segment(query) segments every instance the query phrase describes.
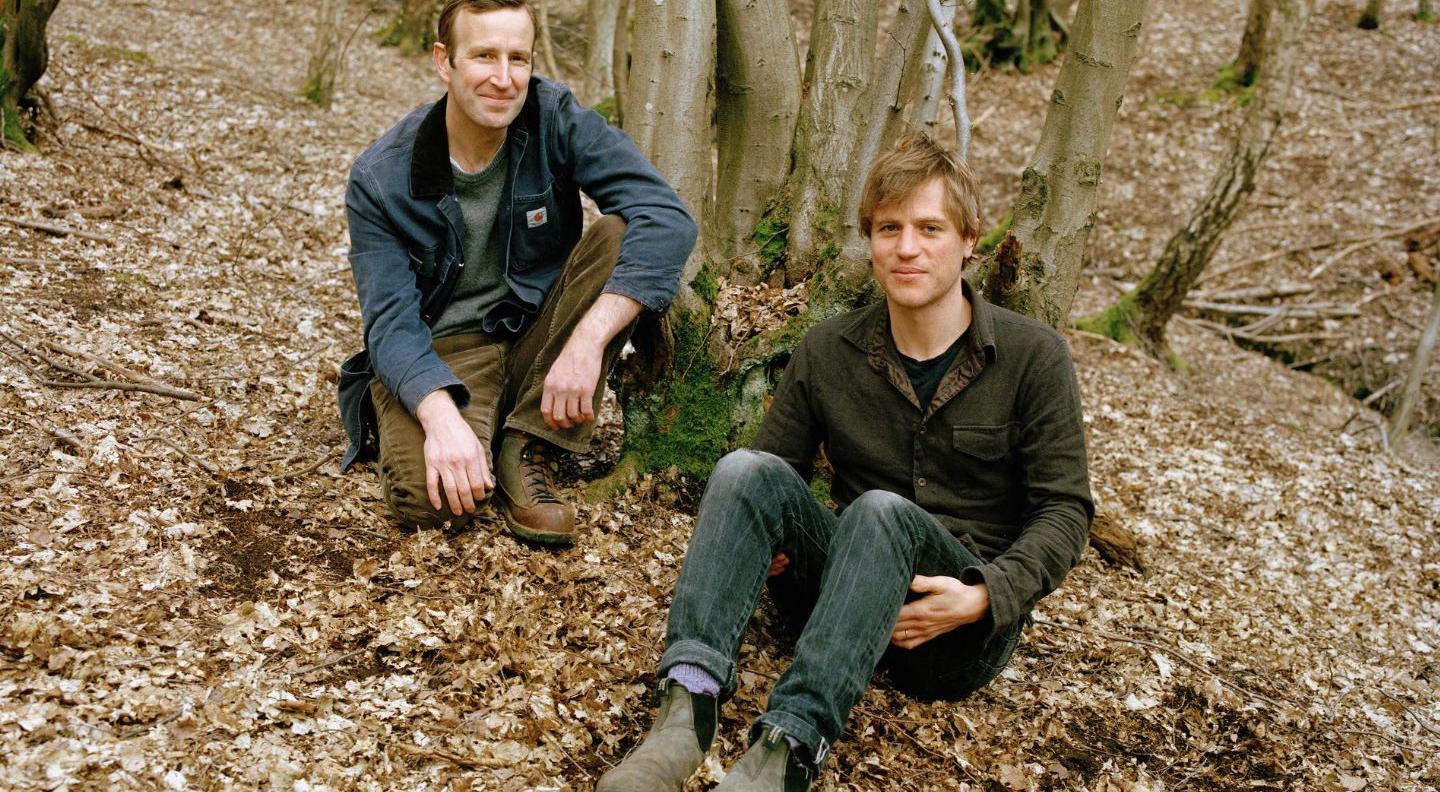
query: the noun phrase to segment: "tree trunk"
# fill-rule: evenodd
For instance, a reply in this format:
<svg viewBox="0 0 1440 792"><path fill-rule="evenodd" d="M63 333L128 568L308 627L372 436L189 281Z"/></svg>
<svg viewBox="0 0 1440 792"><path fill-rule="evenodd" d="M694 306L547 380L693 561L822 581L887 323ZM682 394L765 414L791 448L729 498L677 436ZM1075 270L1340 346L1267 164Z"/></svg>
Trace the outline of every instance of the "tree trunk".
<svg viewBox="0 0 1440 792"><path fill-rule="evenodd" d="M859 233L857 214L869 165L894 143L903 125L905 110L925 56L924 43L932 27L925 0L901 0L884 54L873 71L873 77L858 107L863 123L854 140L848 175L841 192L838 238L848 257L862 259L868 258L868 248Z"/></svg>
<svg viewBox="0 0 1440 792"><path fill-rule="evenodd" d="M928 32L924 47L923 58L918 75L919 86L915 90L915 99L910 104L908 122L911 127L935 138L939 127L938 112L944 93L947 58L938 32L932 28ZM946 24L953 28L956 6L941 4L946 16Z"/></svg>
<svg viewBox="0 0 1440 792"><path fill-rule="evenodd" d="M588 6L587 27L587 51L581 90L584 101L593 106L599 105L614 95L614 71L613 67L617 24L620 11L620 0L591 0Z"/></svg>
<svg viewBox="0 0 1440 792"><path fill-rule="evenodd" d="M765 267L759 256L751 253L755 246L752 241L767 205L783 185L791 165L791 148L800 101L799 70L788 6L785 0L719 0L717 26L718 48L717 91L718 163L715 215L717 253L734 263L728 269L734 281L753 284ZM761 233L774 235L773 229Z"/></svg>
<svg viewBox="0 0 1440 792"><path fill-rule="evenodd" d="M1251 0L1248 12L1246 25L1235 64L1236 81L1243 86L1253 86L1263 65L1266 50L1265 43L1273 0Z"/></svg>
<svg viewBox="0 0 1440 792"><path fill-rule="evenodd" d="M0 0L0 127L5 145L27 151L33 151L34 147L25 134L21 121L22 106L30 90L43 75L48 65L48 47L46 39L46 26L59 0Z"/></svg>
<svg viewBox="0 0 1440 792"><path fill-rule="evenodd" d="M1390 423L1387 435L1392 448L1397 448L1408 431L1412 415L1420 399L1421 387L1428 364L1440 334L1440 280L1434 284L1434 298L1426 327L1418 344L1400 401Z"/></svg>
<svg viewBox="0 0 1440 792"><path fill-rule="evenodd" d="M804 90L796 135L793 170L787 185L789 213L785 272L788 283L800 283L839 254L839 246L831 241L839 230L841 196L852 164L849 159L858 130L857 118L874 62L877 4L871 0L817 0L810 46L806 59Z"/></svg>
<svg viewBox="0 0 1440 792"><path fill-rule="evenodd" d="M538 42L546 75L552 79L560 80L561 76L555 59L554 46L550 30L549 15L549 0L535 0L537 14Z"/></svg>
<svg viewBox="0 0 1440 792"><path fill-rule="evenodd" d="M301 92L307 100L328 110L331 106L343 59L343 48L341 38L341 29L345 8L345 0L323 0L315 6L317 27L311 56Z"/></svg>
<svg viewBox="0 0 1440 792"><path fill-rule="evenodd" d="M1378 29L1380 26L1384 3L1383 0L1367 0L1366 6L1357 24L1359 28L1371 30Z"/></svg>
<svg viewBox="0 0 1440 792"><path fill-rule="evenodd" d="M996 256L972 274L972 282L983 283L987 299L1059 327L1066 321L1078 283L1083 249L1094 221L1097 190L1113 124L1135 54L1146 4L1145 0L1081 0L1070 36L1067 55L1058 77L1035 156L1022 175L1020 192L1012 208L1013 226Z"/></svg>
<svg viewBox="0 0 1440 792"><path fill-rule="evenodd" d="M691 286L709 250L708 221L711 216L712 126L714 91L716 18L714 4L703 0L645 0L636 4L624 128L671 184L701 225L701 237L682 274L679 306L686 311L704 310Z"/></svg>
<svg viewBox="0 0 1440 792"><path fill-rule="evenodd" d="M1140 283L1104 313L1080 323L1082 327L1123 341L1145 345L1153 354L1167 354L1164 336L1165 328L1212 257L1221 240L1255 186L1255 177L1262 166L1284 116L1293 81L1301 37L1314 0L1274 0L1275 18L1265 45L1267 66L1261 73L1257 89L1225 163L1212 181L1206 196L1185 225L1172 236L1155 267Z"/></svg>
<svg viewBox="0 0 1440 792"><path fill-rule="evenodd" d="M383 45L396 47L403 53L409 55L428 53L434 41L436 19L438 8L435 0L401 0L399 10L381 34Z"/></svg>
<svg viewBox="0 0 1440 792"><path fill-rule="evenodd" d="M633 14L634 0L618 0L617 16L612 67L615 102L615 122L623 124L625 116L625 96L629 86L631 33L633 26Z"/></svg>

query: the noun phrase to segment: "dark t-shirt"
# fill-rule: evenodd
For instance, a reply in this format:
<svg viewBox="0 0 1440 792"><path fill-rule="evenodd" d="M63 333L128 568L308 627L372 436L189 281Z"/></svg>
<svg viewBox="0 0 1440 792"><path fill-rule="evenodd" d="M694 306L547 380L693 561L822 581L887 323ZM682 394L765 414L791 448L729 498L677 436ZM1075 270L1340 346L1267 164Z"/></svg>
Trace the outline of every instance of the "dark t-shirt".
<svg viewBox="0 0 1440 792"><path fill-rule="evenodd" d="M968 329L953 342L951 346L938 356L924 361L915 360L901 353L899 355L918 400L922 406L928 406L934 395L944 375L949 369L963 345L969 343L967 336L970 331Z"/></svg>

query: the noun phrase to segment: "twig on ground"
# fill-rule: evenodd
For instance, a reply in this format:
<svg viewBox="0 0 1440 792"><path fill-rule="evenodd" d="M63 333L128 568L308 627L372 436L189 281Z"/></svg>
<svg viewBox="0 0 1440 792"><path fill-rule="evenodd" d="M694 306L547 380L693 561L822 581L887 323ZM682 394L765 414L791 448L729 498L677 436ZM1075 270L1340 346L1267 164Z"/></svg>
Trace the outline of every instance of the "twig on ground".
<svg viewBox="0 0 1440 792"><path fill-rule="evenodd" d="M284 474L277 477L278 482L297 478L302 478L312 474L338 453L338 449L331 449L312 464L302 470Z"/></svg>
<svg viewBox="0 0 1440 792"><path fill-rule="evenodd" d="M219 470L212 464L194 455L174 441L162 436L152 434L140 439L137 443L142 444L149 442L158 442L172 449L213 476L219 477Z"/></svg>
<svg viewBox="0 0 1440 792"><path fill-rule="evenodd" d="M1395 388L1401 383L1401 379L1393 379L1383 387L1370 394L1361 401L1361 407L1368 407L1387 393Z"/></svg>
<svg viewBox="0 0 1440 792"><path fill-rule="evenodd" d="M1333 254L1320 264L1311 270L1309 274L1310 279L1316 278L1336 262L1348 255L1382 241L1402 236L1440 222L1440 217L1431 217L1408 226L1361 239L1355 241Z"/></svg>
<svg viewBox="0 0 1440 792"><path fill-rule="evenodd" d="M1213 292L1201 291L1192 293L1192 297L1214 302L1233 302L1294 296L1312 293L1316 290L1313 285L1305 284L1283 284L1285 285L1254 287Z"/></svg>
<svg viewBox="0 0 1440 792"><path fill-rule="evenodd" d="M74 389L80 389L87 388L91 389L116 390L130 392L144 392L165 397L192 401L201 399L198 395L188 392L169 388L138 383L104 380L99 380L80 382L70 382L50 380L41 380L40 384L50 387Z"/></svg>
<svg viewBox="0 0 1440 792"><path fill-rule="evenodd" d="M347 652L324 661L308 666L301 668L291 673L295 676L302 676L337 665L364 653L370 651L369 647L362 647L362 648Z"/></svg>
<svg viewBox="0 0 1440 792"><path fill-rule="evenodd" d="M1245 696L1253 698L1265 703L1277 711L1287 709L1284 705L1264 695L1246 688L1207 668L1176 648L1157 641L1129 637L1105 631L1092 629L1049 620L1034 619L1034 623L1038 625L1051 626L1076 632L1162 651L1172 655L1195 670L1212 677L1222 684Z"/></svg>
<svg viewBox="0 0 1440 792"><path fill-rule="evenodd" d="M169 388L162 383L147 375L134 371L106 358L67 345L53 340L44 340L43 345L56 352L83 359L137 383L148 384L158 387L167 388L176 392L183 392L179 389ZM198 400L198 395L192 394L192 398L187 400Z"/></svg>
<svg viewBox="0 0 1440 792"><path fill-rule="evenodd" d="M92 374L60 362L43 353L28 346L0 330L0 338L23 352L44 361L49 367L84 378L80 383L47 379L26 362L5 350L0 350L26 368L27 372L43 386L74 389L83 388L143 392L188 401L199 401L202 397L192 392L166 386L104 359L52 341L43 342L49 349L79 357L128 377L142 379L138 382L102 380Z"/></svg>
<svg viewBox="0 0 1440 792"><path fill-rule="evenodd" d="M36 429L54 438L77 453L85 454L88 450L81 440L63 428L52 426L42 426L38 421L30 420L31 425Z"/></svg>
<svg viewBox="0 0 1440 792"><path fill-rule="evenodd" d="M1231 340L1237 339L1257 343L1274 344L1316 340L1335 340L1351 337L1341 333L1319 332L1269 335L1264 335L1246 332L1241 329L1202 319L1188 319L1191 324L1210 330Z"/></svg>
<svg viewBox="0 0 1440 792"><path fill-rule="evenodd" d="M1330 318L1353 317L1361 315L1358 307L1353 305L1321 304L1264 306L1241 303L1220 303L1197 300L1188 300L1183 304L1189 309L1236 315L1272 316L1279 315L1285 318Z"/></svg>
<svg viewBox="0 0 1440 792"><path fill-rule="evenodd" d="M107 243L111 241L109 237L82 231L65 226L0 216L0 222L4 222L15 226L38 231L56 236L72 236L86 240Z"/></svg>
<svg viewBox="0 0 1440 792"><path fill-rule="evenodd" d="M390 746L402 753L416 758L443 761L468 769L490 769L507 768L511 766L511 762L505 759L495 758L481 759L473 757L468 757L443 749L426 749L404 743L397 743Z"/></svg>
<svg viewBox="0 0 1440 792"><path fill-rule="evenodd" d="M1376 689L1383 695L1393 701L1397 704L1426 731L1436 736L1440 736L1440 730L1430 725L1426 722L1418 715L1412 711L1410 707L1401 699L1379 687Z"/></svg>

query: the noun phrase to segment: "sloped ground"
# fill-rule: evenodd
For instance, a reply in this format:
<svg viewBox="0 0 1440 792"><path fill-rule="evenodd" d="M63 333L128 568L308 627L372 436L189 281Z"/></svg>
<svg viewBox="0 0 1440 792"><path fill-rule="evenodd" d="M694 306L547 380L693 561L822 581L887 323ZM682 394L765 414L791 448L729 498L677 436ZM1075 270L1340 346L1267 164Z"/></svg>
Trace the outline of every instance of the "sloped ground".
<svg viewBox="0 0 1440 792"><path fill-rule="evenodd" d="M0 216L66 225L106 240L51 236L0 223L2 331L28 350L107 379L113 374L45 342L85 351L205 398L195 403L140 393L46 387L41 379L76 379L2 339L0 373L0 778L6 788L584 789L641 736L655 704L646 687L661 645L664 611L692 522L664 481L647 480L616 501L581 508L588 530L578 548L553 554L517 545L491 517L465 535L401 534L387 525L370 474L333 475L342 437L333 415L334 369L358 340L340 200L347 161L405 110L438 92L423 66L356 38L345 92L329 114L296 100L310 13L279 2L207 5L175 0L119 5L69 0L52 23L55 66L46 81L61 122L39 158L0 154ZM1434 654L1440 605L1440 472L1383 456L1356 405L1335 388L1180 324L1174 342L1195 370L1185 378L1107 342L1071 337L1086 399L1095 488L1103 514L1144 536L1147 574L1107 565L1092 553L1043 608L1010 670L969 702L929 705L877 686L861 702L825 779L830 789L1426 789L1440 783L1440 664ZM1235 27L1232 8L1161 3L1116 148L1095 257L1137 268L1153 257L1224 142L1225 111L1154 108L1174 69L1200 84L1224 47L1194 33L1212 24ZM1391 219L1436 212L1436 177L1405 136L1374 140L1375 166L1354 182L1267 175L1282 222L1361 199ZM1033 139L1051 74L988 77L976 89L977 108L1008 95L1024 106L993 115L986 185L1010 184ZM739 754L743 731L785 663L788 642L767 615L744 650L742 692L726 711L716 769ZM1334 53L1354 10L1327 3L1314 47ZM1255 233L1226 244L1234 260L1298 238ZM1382 164L1410 167L1419 182L1399 182ZM1390 43L1414 36L1397 12Z"/></svg>

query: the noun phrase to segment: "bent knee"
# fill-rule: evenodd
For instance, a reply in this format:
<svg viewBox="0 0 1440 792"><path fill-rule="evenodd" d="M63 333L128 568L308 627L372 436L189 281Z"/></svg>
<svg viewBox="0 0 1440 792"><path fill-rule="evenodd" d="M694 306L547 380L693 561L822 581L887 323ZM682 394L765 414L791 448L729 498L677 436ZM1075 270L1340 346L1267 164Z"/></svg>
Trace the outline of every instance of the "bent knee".
<svg viewBox="0 0 1440 792"><path fill-rule="evenodd" d="M846 510L856 509L862 512L879 515L885 515L905 513L919 508L914 502L898 494L885 490L870 490L863 493L852 502Z"/></svg>
<svg viewBox="0 0 1440 792"><path fill-rule="evenodd" d="M447 512L442 512L431 505L428 494L424 488L401 482L388 484L385 493L385 499L394 520L408 530L427 530L439 528L453 516Z"/></svg>
<svg viewBox="0 0 1440 792"><path fill-rule="evenodd" d="M718 461L711 475L711 482L718 480L726 484L743 485L762 477L793 470L784 460L770 453L748 449L741 449L728 453Z"/></svg>

